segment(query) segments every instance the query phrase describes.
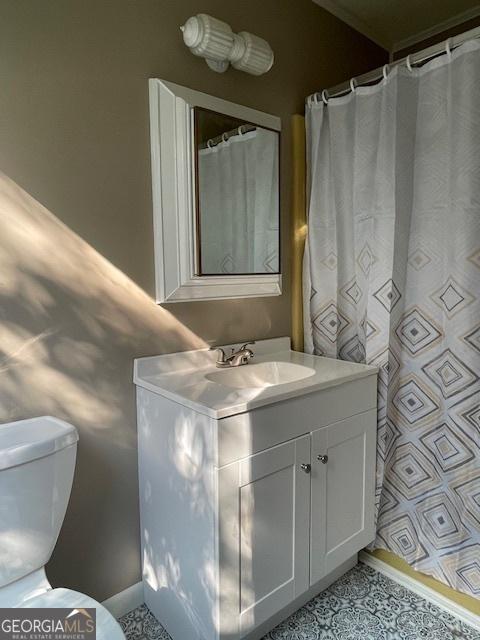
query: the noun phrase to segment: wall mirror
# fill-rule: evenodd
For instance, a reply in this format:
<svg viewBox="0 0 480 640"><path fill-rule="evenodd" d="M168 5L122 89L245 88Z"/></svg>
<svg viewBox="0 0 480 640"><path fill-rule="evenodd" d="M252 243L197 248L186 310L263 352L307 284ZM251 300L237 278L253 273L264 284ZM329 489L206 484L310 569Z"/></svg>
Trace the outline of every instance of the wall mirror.
<svg viewBox="0 0 480 640"><path fill-rule="evenodd" d="M150 79L150 106L156 288L157 303L166 302L280 295L281 291L279 173L280 118L157 79Z"/></svg>

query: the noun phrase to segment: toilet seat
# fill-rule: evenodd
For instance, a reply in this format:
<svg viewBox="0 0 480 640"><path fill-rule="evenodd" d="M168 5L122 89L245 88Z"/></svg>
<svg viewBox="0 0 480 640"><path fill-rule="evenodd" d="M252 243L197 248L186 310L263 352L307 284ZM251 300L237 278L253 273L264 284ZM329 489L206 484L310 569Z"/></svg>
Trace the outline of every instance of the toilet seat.
<svg viewBox="0 0 480 640"><path fill-rule="evenodd" d="M96 608L96 614L97 640L125 640L125 637L119 624L106 608L92 598L82 593L63 588L51 589L37 596L28 599L22 603L22 607L35 608L46 608L50 607L65 608Z"/></svg>

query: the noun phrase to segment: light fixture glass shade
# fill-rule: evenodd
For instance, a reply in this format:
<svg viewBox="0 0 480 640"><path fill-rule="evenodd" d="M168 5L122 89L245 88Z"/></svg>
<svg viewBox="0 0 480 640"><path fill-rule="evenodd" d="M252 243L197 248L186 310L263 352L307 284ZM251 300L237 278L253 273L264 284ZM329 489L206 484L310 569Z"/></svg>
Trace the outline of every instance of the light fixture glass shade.
<svg viewBox="0 0 480 640"><path fill-rule="evenodd" d="M234 42L234 35L230 26L224 22L206 14L199 14L188 19L184 26L181 27L184 41L194 55L217 61L227 61Z"/></svg>
<svg viewBox="0 0 480 640"><path fill-rule="evenodd" d="M235 45L230 56L231 63L234 68L255 75L261 75L269 71L274 62L274 54L268 42L261 38L247 32L241 32L235 36ZM239 37L243 42L243 47L238 41Z"/></svg>
<svg viewBox="0 0 480 640"><path fill-rule="evenodd" d="M267 41L248 32L241 32L235 35L228 24L209 15L201 13L189 18L184 25L180 28L183 33L184 42L193 54L204 58L211 69L220 73L227 70L231 61L233 67L254 75L260 75L267 72L272 67L274 60L274 53Z"/></svg>

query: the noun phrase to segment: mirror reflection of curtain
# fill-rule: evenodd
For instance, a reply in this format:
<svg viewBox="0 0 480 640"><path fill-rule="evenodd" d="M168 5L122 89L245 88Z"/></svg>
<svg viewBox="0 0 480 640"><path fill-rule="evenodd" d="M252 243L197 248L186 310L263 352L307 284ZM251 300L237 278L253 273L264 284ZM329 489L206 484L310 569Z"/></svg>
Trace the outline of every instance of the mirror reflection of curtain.
<svg viewBox="0 0 480 640"><path fill-rule="evenodd" d="M214 146L199 150L198 161L201 249L201 269L203 274L274 273L279 271L279 226L278 133L256 127L255 131L236 135Z"/></svg>

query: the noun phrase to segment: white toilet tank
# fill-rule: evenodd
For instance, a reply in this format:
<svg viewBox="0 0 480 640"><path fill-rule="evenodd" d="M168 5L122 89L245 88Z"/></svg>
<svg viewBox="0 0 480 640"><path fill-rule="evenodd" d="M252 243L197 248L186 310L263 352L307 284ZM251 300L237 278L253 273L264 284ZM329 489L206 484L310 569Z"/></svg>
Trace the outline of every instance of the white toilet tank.
<svg viewBox="0 0 480 640"><path fill-rule="evenodd" d="M0 425L0 588L41 568L47 563L54 548L64 518L70 495L74 473L78 435L75 427L61 420L46 416Z"/></svg>

